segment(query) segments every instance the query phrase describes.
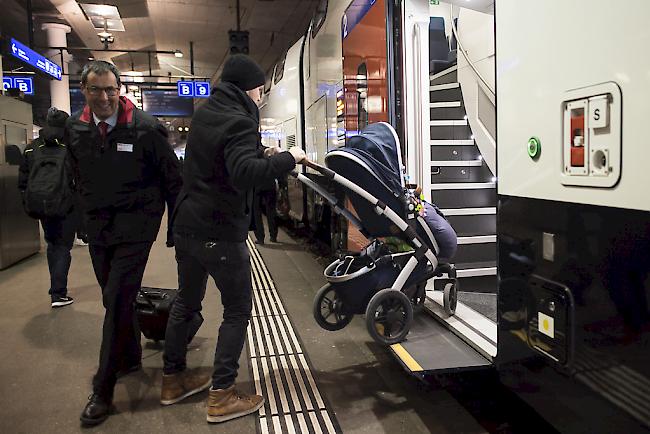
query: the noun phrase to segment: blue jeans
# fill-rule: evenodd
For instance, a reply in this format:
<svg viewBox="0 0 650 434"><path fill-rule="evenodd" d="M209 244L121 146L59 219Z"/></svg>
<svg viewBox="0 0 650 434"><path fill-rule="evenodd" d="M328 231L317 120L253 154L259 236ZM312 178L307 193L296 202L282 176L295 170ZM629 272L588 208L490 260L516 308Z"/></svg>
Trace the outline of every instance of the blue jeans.
<svg viewBox="0 0 650 434"><path fill-rule="evenodd" d="M47 245L47 258L51 282L49 293L52 298L63 297L67 296L67 287L68 273L71 262L71 256L70 252L73 245L76 227L76 223L73 212L64 218L53 218L41 219L41 223Z"/></svg>
<svg viewBox="0 0 650 434"><path fill-rule="evenodd" d="M166 330L164 354L164 374L171 374L183 371L186 367L186 358L189 328L196 312L201 312L208 275L213 278L221 294L221 300L224 308L223 320L219 329L214 361L213 388L224 389L234 384L239 366L238 361L242 351L252 310L252 286L250 274L250 257L245 242L207 241L174 234L179 280L179 292L171 310Z"/></svg>

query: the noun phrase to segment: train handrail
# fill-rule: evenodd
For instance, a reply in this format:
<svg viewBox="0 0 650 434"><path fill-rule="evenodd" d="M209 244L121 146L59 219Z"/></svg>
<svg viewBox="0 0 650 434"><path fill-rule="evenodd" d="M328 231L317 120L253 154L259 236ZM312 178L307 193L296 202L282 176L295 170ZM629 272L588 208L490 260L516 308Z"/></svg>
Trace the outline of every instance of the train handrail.
<svg viewBox="0 0 650 434"><path fill-rule="evenodd" d="M473 63L470 59L468 53L463 47L457 32L457 28L456 24L453 19L453 6L450 10L450 14L451 24L452 31L456 39L456 42L458 47L457 51L460 51L466 59L467 63L472 69L476 75L491 94L494 98L496 96L494 90L487 82L476 68Z"/></svg>
<svg viewBox="0 0 650 434"><path fill-rule="evenodd" d="M413 80L415 91L415 126L416 132L415 136L416 166L416 183L421 186L424 177L422 155L423 140L422 133L422 98L419 85L421 81L421 56L422 48L420 28L417 22L414 26L413 39L413 49L415 54L414 58L415 62L414 69L414 82Z"/></svg>

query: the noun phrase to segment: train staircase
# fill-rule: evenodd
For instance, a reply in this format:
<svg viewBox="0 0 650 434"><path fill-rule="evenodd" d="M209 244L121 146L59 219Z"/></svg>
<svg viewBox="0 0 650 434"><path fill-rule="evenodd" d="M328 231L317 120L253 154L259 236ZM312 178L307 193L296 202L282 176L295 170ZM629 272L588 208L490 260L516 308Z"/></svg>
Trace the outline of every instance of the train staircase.
<svg viewBox="0 0 650 434"><path fill-rule="evenodd" d="M470 307L492 321L496 321L496 217L497 195L494 175L483 160L473 137L464 106L461 87L457 80L456 65L430 77L430 165L424 167L430 169L431 185L431 199L443 212L457 233L459 246L454 262L458 272L460 287L459 301ZM436 289L445 282L433 281Z"/></svg>

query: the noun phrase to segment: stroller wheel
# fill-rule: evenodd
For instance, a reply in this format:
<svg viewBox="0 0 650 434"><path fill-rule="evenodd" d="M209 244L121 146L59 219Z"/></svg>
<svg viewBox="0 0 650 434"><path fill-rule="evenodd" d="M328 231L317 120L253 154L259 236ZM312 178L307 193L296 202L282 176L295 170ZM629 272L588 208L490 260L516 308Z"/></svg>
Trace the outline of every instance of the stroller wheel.
<svg viewBox="0 0 650 434"><path fill-rule="evenodd" d="M391 345L402 341L408 334L413 317L413 309L410 300L403 292L391 289L382 289L373 296L366 309L366 323L368 331L372 338L380 344Z"/></svg>
<svg viewBox="0 0 650 434"><path fill-rule="evenodd" d="M345 327L353 319L353 314L347 313L341 299L332 286L328 283L319 289L315 297L313 307L313 315L317 323L324 329L330 331L336 331Z"/></svg>
<svg viewBox="0 0 650 434"><path fill-rule="evenodd" d="M454 315L456 309L457 303L458 283L457 279L452 282L445 284L444 289L443 306L445 311L450 315Z"/></svg>

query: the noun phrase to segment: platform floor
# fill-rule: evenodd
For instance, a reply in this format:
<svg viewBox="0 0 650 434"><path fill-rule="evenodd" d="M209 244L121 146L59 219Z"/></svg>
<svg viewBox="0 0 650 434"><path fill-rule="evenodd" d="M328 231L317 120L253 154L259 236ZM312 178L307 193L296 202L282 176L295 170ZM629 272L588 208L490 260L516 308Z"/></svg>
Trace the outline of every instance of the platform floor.
<svg viewBox="0 0 650 434"><path fill-rule="evenodd" d="M90 393L90 382L97 365L103 314L100 295L86 247L75 246L69 278L69 294L76 300L72 306L51 310L48 296L49 278L44 251L0 272L0 331L0 433L50 433L99 432L103 433L196 432L238 433L300 431L300 419L292 429L287 424L261 424L264 416L257 414L218 425L208 425L205 420L206 392L169 407L161 407L159 401L162 366L161 347L143 339L143 370L119 380L115 393L116 413L100 426L92 429L81 429L78 417ZM363 318L357 317L341 332L327 332L319 328L311 314L313 296L323 283L322 266L314 255L281 231L278 244L253 245L266 267L295 333L334 430L345 433L484 433L487 429L444 387L425 385L407 374L388 351L374 343L366 332ZM204 306L205 322L191 345L188 357L188 366L211 366L221 311L218 292L210 280ZM173 249L167 249L161 239L153 247L143 282L145 286L176 287L177 276ZM250 391L255 389L255 370L247 346L242 355L239 382ZM307 424L308 432L329 432L328 425ZM279 380L269 362L269 376ZM258 363L261 354L254 354Z"/></svg>

